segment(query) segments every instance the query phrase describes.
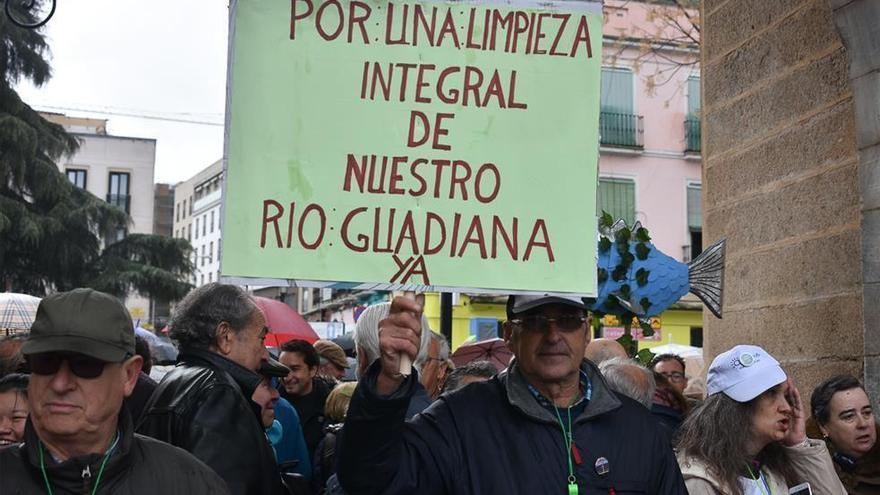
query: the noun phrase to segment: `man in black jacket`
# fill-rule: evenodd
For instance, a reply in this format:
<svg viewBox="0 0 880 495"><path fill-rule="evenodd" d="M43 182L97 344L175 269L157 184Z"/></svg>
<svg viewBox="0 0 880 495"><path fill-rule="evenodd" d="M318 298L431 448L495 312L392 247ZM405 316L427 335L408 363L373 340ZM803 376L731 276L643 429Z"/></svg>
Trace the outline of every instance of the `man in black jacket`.
<svg viewBox="0 0 880 495"><path fill-rule="evenodd" d="M331 378L317 375L320 363L320 357L313 345L303 340L294 339L283 343L280 347L279 361L290 369L288 375L282 379L279 390L282 396L294 406L299 416L304 438L310 455L314 455L317 445L324 436L324 428L326 421L324 413L325 401L337 383Z"/></svg>
<svg viewBox="0 0 880 495"><path fill-rule="evenodd" d="M32 372L29 384L28 399L31 413L25 428L25 443L0 450L0 491L5 495L42 493L145 494L155 493L189 495L229 493L223 479L186 451L134 433L130 417L122 399L131 394L141 368L142 358L135 355L134 332L129 314L122 304L112 296L88 289L78 289L70 292L50 295L41 301L30 335L22 349Z"/></svg>
<svg viewBox="0 0 880 495"><path fill-rule="evenodd" d="M421 301L396 297L390 315L380 323L380 357L361 379L350 404L341 443L338 476L348 493L369 494L510 494L593 493L686 495L687 491L672 450L647 410L628 398L609 390L594 364L582 358L591 331L585 303L577 297L510 296L504 332L516 358L506 371L486 382L472 384L458 392L441 396L432 406L409 422L404 422L404 413L418 377L400 372L399 355L415 356L419 344Z"/></svg>
<svg viewBox="0 0 880 495"><path fill-rule="evenodd" d="M271 448L267 441L260 420L259 407L250 400L262 377L256 372L268 355L262 341L267 331L264 315L248 295L235 286L212 283L193 290L177 305L170 324L170 336L180 344L179 364L162 379L144 411L138 432L178 446L191 453L215 470L226 482L233 495L283 494L284 490Z"/></svg>

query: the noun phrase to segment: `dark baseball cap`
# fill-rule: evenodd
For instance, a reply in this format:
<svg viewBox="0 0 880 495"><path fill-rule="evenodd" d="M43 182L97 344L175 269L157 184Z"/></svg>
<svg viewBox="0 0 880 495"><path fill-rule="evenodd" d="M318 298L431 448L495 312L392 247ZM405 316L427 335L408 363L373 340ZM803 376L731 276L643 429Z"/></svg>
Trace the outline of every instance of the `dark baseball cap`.
<svg viewBox="0 0 880 495"><path fill-rule="evenodd" d="M286 377L290 371L289 368L271 357L262 361L258 372L261 375L269 377Z"/></svg>
<svg viewBox="0 0 880 495"><path fill-rule="evenodd" d="M560 304L573 307L584 310L589 310L586 299L580 296L568 295L548 295L510 295L507 304L507 313L508 319L512 319L514 315L519 314L544 305L553 304Z"/></svg>
<svg viewBox="0 0 880 495"><path fill-rule="evenodd" d="M53 294L42 299L38 307L37 313L28 338L22 347L21 352L26 355L50 352L76 352L107 362L120 362L128 355L135 355L135 335L130 315L124 306L116 297L90 289L76 289L71 291Z"/></svg>

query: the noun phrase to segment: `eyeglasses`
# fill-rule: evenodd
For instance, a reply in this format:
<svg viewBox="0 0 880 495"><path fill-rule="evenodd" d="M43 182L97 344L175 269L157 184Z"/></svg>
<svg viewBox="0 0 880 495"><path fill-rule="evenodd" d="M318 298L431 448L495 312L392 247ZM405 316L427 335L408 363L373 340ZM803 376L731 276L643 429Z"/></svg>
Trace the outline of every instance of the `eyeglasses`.
<svg viewBox="0 0 880 495"><path fill-rule="evenodd" d="M551 323L555 323L556 328L563 332L572 332L581 329L588 320L585 316L568 315L564 315L557 317L546 317L542 315L529 315L518 319L514 319L510 320L511 323L520 327L529 332L544 332L548 330Z"/></svg>
<svg viewBox="0 0 880 495"><path fill-rule="evenodd" d="M102 373L107 362L88 356L76 353L59 353L50 352L27 355L26 359L32 373L40 375L52 375L58 372L61 366L62 362L66 361L71 372L78 377L88 379L93 379L99 377Z"/></svg>
<svg viewBox="0 0 880 495"><path fill-rule="evenodd" d="M659 374L661 374L669 380L673 382L677 382L682 380L686 377L683 373L679 372L663 372Z"/></svg>

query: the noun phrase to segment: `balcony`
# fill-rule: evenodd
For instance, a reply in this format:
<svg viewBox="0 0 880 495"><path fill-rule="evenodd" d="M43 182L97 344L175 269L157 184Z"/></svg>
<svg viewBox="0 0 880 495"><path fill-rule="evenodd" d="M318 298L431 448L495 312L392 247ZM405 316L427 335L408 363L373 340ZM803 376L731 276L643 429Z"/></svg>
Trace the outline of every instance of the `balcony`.
<svg viewBox="0 0 880 495"><path fill-rule="evenodd" d="M699 153L701 150L701 124L699 118L691 117L684 120L686 144L685 152L692 152Z"/></svg>
<svg viewBox="0 0 880 495"><path fill-rule="evenodd" d="M106 199L108 203L121 209L127 213L130 213L130 207L131 195L107 194Z"/></svg>
<svg viewBox="0 0 880 495"><path fill-rule="evenodd" d="M644 145L643 140L644 134L643 123L644 117L639 115L605 112L600 112L599 127L600 125L600 141L601 145L641 149Z"/></svg>

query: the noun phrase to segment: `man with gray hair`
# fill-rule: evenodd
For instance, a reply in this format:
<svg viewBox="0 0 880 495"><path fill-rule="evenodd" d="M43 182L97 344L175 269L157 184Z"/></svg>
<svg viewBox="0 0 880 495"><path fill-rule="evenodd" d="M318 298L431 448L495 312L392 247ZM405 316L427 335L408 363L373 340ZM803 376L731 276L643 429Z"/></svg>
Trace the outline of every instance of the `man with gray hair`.
<svg viewBox="0 0 880 495"><path fill-rule="evenodd" d="M389 315L391 304L387 302L369 306L363 311L357 320L354 338L357 360L357 375L359 379L364 375L371 364L380 358L379 337L380 330L379 323ZM428 353L432 340L431 335L435 333L431 331L426 318L422 315L422 328L429 330L420 333L420 346L413 366L419 371L428 359ZM405 416L408 419L425 409L432 401L424 386L420 384L411 400ZM447 358L448 356L448 343L447 345Z"/></svg>
<svg viewBox="0 0 880 495"><path fill-rule="evenodd" d="M632 360L619 357L615 357L604 361L598 366L610 389L635 400L650 410L652 406L656 384L651 370Z"/></svg>
<svg viewBox="0 0 880 495"><path fill-rule="evenodd" d="M417 361L415 366L419 369L421 385L426 389L428 395L432 401L437 399L447 378L448 368L447 362L449 358L450 350L448 340L442 335L434 332L430 332L431 341L429 343L428 349L421 362Z"/></svg>
<svg viewBox="0 0 880 495"><path fill-rule="evenodd" d="M176 307L170 323L170 335L180 345L179 364L162 379L146 406L138 432L183 448L205 463L225 480L232 494L280 495L285 493L272 451L262 426L260 408L250 399L263 378L256 372L269 355L262 342L268 330L263 313L248 294L236 286L211 283L191 291Z"/></svg>

